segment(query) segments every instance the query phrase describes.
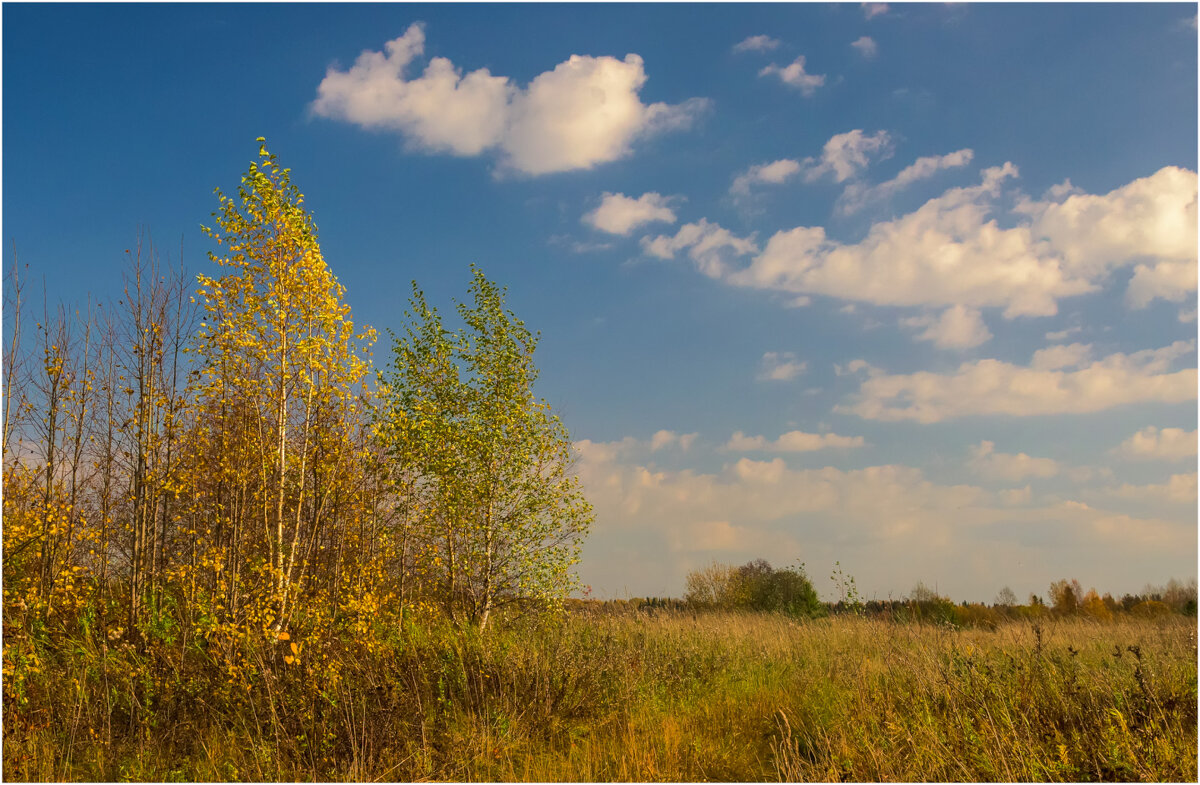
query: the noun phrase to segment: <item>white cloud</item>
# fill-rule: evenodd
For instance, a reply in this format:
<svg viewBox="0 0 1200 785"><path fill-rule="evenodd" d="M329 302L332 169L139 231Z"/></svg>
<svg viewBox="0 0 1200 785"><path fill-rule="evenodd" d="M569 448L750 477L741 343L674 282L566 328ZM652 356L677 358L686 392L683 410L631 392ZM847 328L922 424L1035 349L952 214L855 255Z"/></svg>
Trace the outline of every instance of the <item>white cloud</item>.
<svg viewBox="0 0 1200 785"><path fill-rule="evenodd" d="M748 52L765 52L773 50L779 46L781 42L765 34L747 37L733 47L733 53Z"/></svg>
<svg viewBox="0 0 1200 785"><path fill-rule="evenodd" d="M1156 298L1177 302L1183 302L1188 299L1190 293L1196 291L1197 279L1197 265L1194 259L1185 262L1162 261L1152 265L1138 264L1128 287L1126 297L1128 304L1135 308L1143 308Z"/></svg>
<svg viewBox="0 0 1200 785"><path fill-rule="evenodd" d="M784 433L772 442L761 436L747 436L741 431L736 431L723 449L740 452L757 451L790 452L807 452L830 448L851 448L863 446L865 442L862 436L847 437L831 433L821 434L806 433L798 430Z"/></svg>
<svg viewBox="0 0 1200 785"><path fill-rule="evenodd" d="M1087 194L1068 187L1042 201L1021 200L1013 212L1029 216L1032 235L1046 240L1058 256L1066 273L1088 280L1100 279L1116 268L1136 263L1134 276L1126 295L1132 307L1141 307L1157 297L1179 302L1196 289L1197 267L1197 173L1176 167L1166 167L1149 176L1135 180L1104 195Z"/></svg>
<svg viewBox="0 0 1200 785"><path fill-rule="evenodd" d="M877 16L886 14L890 9L888 3L869 2L860 3L866 19L869 20Z"/></svg>
<svg viewBox="0 0 1200 785"><path fill-rule="evenodd" d="M414 23L402 36L387 43L383 52L364 51L348 71L329 67L311 109L320 116L347 121L366 128L399 132L414 149L471 157L495 149L504 168L532 175L588 168L626 156L635 140L659 132L688 128L709 105L704 99L692 99L679 105L643 104L637 94L647 79L641 57L632 53L621 59L575 55L534 79L523 89L484 68L464 74L448 58L432 57L421 76L406 77L406 73L424 50L424 26Z"/></svg>
<svg viewBox="0 0 1200 785"><path fill-rule="evenodd" d="M926 480L919 469L890 465L845 472L834 468L790 470L780 457L766 462L743 458L725 466L718 474L702 474L691 471L653 471L643 466L593 451L580 461L580 476L599 513L618 512L627 525L642 525L640 521L668 522L674 520L693 524L722 520L737 525L753 525L803 513L870 518L880 522L877 533L885 536L919 528L922 509L951 509L980 502L987 493L972 486L939 486Z"/></svg>
<svg viewBox="0 0 1200 785"><path fill-rule="evenodd" d="M646 193L636 199L620 193L604 192L600 206L583 216L581 221L609 234L628 235L637 227L653 222L662 222L673 223L677 220L675 214L669 205L670 199L655 192Z"/></svg>
<svg viewBox="0 0 1200 785"><path fill-rule="evenodd" d="M994 442L985 440L970 449L971 457L969 464L973 471L982 476L991 479L999 479L1016 482L1030 477L1043 478L1052 477L1059 473L1059 464L1052 459L1031 457L1025 453L1012 454L995 452Z"/></svg>
<svg viewBox="0 0 1200 785"><path fill-rule="evenodd" d="M1001 504L1007 506L1021 506L1028 505L1032 500L1032 487L1027 483L1023 488L1015 489L1008 489L998 492L998 499Z"/></svg>
<svg viewBox="0 0 1200 785"><path fill-rule="evenodd" d="M1125 458L1139 460L1159 460L1174 461L1193 458L1197 455L1197 430L1189 432L1179 428L1147 426L1134 434L1119 445L1114 452Z"/></svg>
<svg viewBox="0 0 1200 785"><path fill-rule="evenodd" d="M861 242L848 244L828 238L823 227L802 227L776 232L748 267L730 274L727 283L803 295L819 294L880 305L1002 307L1006 318L1057 314L1058 299L1096 291L1115 269L1141 260L1129 289L1130 304L1139 306L1155 295L1178 301L1195 288L1196 244L1196 174L1171 167L1100 197L1074 193L1061 202L1034 202L1024 199L1008 216L1018 223L1002 229L995 217L1005 181L1018 175L1015 165L984 169L980 185L951 189L903 217L874 224Z"/></svg>
<svg viewBox="0 0 1200 785"><path fill-rule="evenodd" d="M1061 341L1075 334L1082 332L1082 326L1073 326L1059 331L1052 331L1045 333L1045 339L1052 341Z"/></svg>
<svg viewBox="0 0 1200 785"><path fill-rule="evenodd" d="M926 156L918 158L915 162L902 170L892 179L874 186L861 183L852 183L847 186L838 202L838 211L843 214L849 214L858 210L872 201L881 201L886 199L915 182L929 178L941 170L965 166L972 161L974 153L972 149L962 149L942 156Z"/></svg>
<svg viewBox="0 0 1200 785"><path fill-rule="evenodd" d="M801 163L792 159L781 159L770 163L754 165L735 177L730 189L730 193L736 196L744 196L749 194L752 186L758 184L780 184L801 171Z"/></svg>
<svg viewBox="0 0 1200 785"><path fill-rule="evenodd" d="M1132 501L1186 504L1194 505L1197 499L1197 472L1172 475L1165 484L1133 485L1127 483L1115 488L1108 489L1109 494Z"/></svg>
<svg viewBox="0 0 1200 785"><path fill-rule="evenodd" d="M1072 343L1068 345L1055 345L1034 351L1031 362L1031 368L1042 371L1051 371L1069 368L1077 368L1087 362L1091 355L1091 344Z"/></svg>
<svg viewBox="0 0 1200 785"><path fill-rule="evenodd" d="M983 320L978 310L958 305L946 309L939 317L925 316L904 318L899 321L904 326L914 328L926 327L925 331L917 336L918 340L931 341L939 348L967 349L980 345L993 337Z"/></svg>
<svg viewBox="0 0 1200 785"><path fill-rule="evenodd" d="M860 55L867 59L872 59L878 55L878 47L876 42L870 36L862 36L850 44Z"/></svg>
<svg viewBox="0 0 1200 785"><path fill-rule="evenodd" d="M834 135L825 144L819 161L809 157L803 162L805 181L812 182L828 174L832 175L835 182L840 183L856 176L868 167L870 156L877 154L886 158L891 152L891 138L886 131L878 131L867 136L861 129L855 129L848 132Z"/></svg>
<svg viewBox="0 0 1200 785"><path fill-rule="evenodd" d="M769 381L785 381L793 379L805 371L807 367L807 363L798 360L793 352L767 352L763 354L761 371L758 376L758 380Z"/></svg>
<svg viewBox="0 0 1200 785"><path fill-rule="evenodd" d="M695 100L672 106L662 103L643 105L637 94L646 80L641 56L630 54L622 61L609 57L572 56L549 72L542 73L513 98L507 129L502 144L504 163L522 172L536 174L587 168L624 157L635 139L661 131L686 129L707 106L707 102Z"/></svg>
<svg viewBox="0 0 1200 785"><path fill-rule="evenodd" d="M758 249L752 238L739 238L717 224L702 219L698 222L686 224L680 228L674 237L662 235L652 238L642 238L641 243L644 252L663 259L672 259L681 249L686 251L701 273L713 278L722 278L728 274L730 258L756 253Z"/></svg>
<svg viewBox="0 0 1200 785"><path fill-rule="evenodd" d="M1074 371L1055 369L1065 358L1036 354L1034 367L1022 367L989 358L965 363L950 373L921 372L893 375L872 368L852 403L835 407L835 411L883 421L914 420L925 424L971 415L1028 416L1095 412L1126 404L1152 402L1177 403L1196 399L1197 373L1195 367L1172 372L1167 369L1178 358L1191 352L1195 342L1178 341L1166 347L1127 354L1119 353L1086 364Z"/></svg>
<svg viewBox="0 0 1200 785"><path fill-rule="evenodd" d="M859 359L854 359L845 365L835 364L834 367L836 376L852 375L857 374L861 371L871 372L872 368L865 360Z"/></svg>
<svg viewBox="0 0 1200 785"><path fill-rule="evenodd" d="M676 446L682 451L686 452L698 436L698 433L680 434L666 430L659 430L651 438L649 447L652 452L656 452L664 448Z"/></svg>
<svg viewBox="0 0 1200 785"><path fill-rule="evenodd" d="M1006 316L1055 314L1057 298L1094 290L1092 283L1067 279L1055 259L1040 256L1026 227L1002 229L989 217L990 201L999 193L1002 181L1016 175L1015 165L985 169L980 186L953 189L904 217L874 225L861 243L845 244L828 238L823 227L801 227L776 233L748 267L728 277L730 284L802 294L822 294L848 300L886 305L963 306L970 307L1005 306Z"/></svg>
<svg viewBox="0 0 1200 785"><path fill-rule="evenodd" d="M817 88L824 85L826 77L822 75L808 74L805 69L806 61L805 56L800 55L789 66L783 67L773 64L760 69L759 76L777 75L783 83L796 88L806 97L811 97Z"/></svg>
<svg viewBox="0 0 1200 785"><path fill-rule="evenodd" d="M765 556L778 566L799 558L816 572L838 560L852 569L865 596L885 596L934 575L954 597L991 596L996 586L1011 581L1011 565L1022 563L1021 579L1034 588L1061 576L1063 570L1103 570L1111 584L1138 587L1146 570L1186 569L1197 544L1194 512L1180 505L1168 506L1169 519L1114 513L1074 500L1035 508L1030 487L989 492L978 486L939 484L914 467L886 465L848 471L831 468L789 469L783 457L757 461L742 455L713 472L654 469L626 456L625 440L605 445L587 443L577 466L585 491L597 514L581 569L584 581L624 588L625 595L681 592L686 572L715 558L730 562Z"/></svg>
<svg viewBox="0 0 1200 785"><path fill-rule="evenodd" d="M404 79L404 72L424 51L425 36L423 24L412 24L402 36L386 43L385 52L363 51L349 72L330 67L319 87L313 110L319 115L348 121L367 128L401 131L418 149L464 155L475 155L499 143L503 136L508 109L514 90L506 77L494 76L485 68L463 75L447 58L434 57L420 77Z"/></svg>

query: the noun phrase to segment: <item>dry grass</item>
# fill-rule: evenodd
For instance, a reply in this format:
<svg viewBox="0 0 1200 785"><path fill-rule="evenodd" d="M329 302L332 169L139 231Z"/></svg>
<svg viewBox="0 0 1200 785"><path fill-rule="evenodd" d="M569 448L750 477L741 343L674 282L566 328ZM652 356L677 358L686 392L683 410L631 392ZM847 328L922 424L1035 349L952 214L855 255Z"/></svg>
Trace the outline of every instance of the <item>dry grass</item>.
<svg viewBox="0 0 1200 785"><path fill-rule="evenodd" d="M845 617L803 623L761 614L632 614L509 627L484 638L435 625L396 631L378 654L363 656L351 640L330 644L343 667L337 681L305 679L301 671L264 667L245 690L213 690L200 655L184 651L142 655L129 651L92 652L79 642L46 650L41 674L26 675L19 704L6 680L3 769L5 780L512 780L535 781L858 780L1166 780L1195 781L1197 733L1196 622L1186 618L1101 623L1045 619L1040 627L1014 621L993 631L902 624Z"/></svg>

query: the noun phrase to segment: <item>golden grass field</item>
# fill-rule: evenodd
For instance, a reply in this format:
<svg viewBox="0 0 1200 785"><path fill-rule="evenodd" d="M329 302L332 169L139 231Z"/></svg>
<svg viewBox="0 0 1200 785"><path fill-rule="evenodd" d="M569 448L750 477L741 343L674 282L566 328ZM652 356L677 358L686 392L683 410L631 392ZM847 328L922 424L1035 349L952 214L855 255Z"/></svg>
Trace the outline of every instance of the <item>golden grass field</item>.
<svg viewBox="0 0 1200 785"><path fill-rule="evenodd" d="M1195 781L1197 777L1197 659L1195 618L1092 620L1050 617L1005 623L993 631L839 616L807 622L756 613L628 612L513 624L479 636L433 622L392 630L379 646L361 647L352 639L306 643L310 653L288 667L270 644L247 644L246 659L257 664L243 682L220 684L202 649L107 646L82 638L24 659L6 650L3 777L7 780L152 780L891 781L1091 781L1098 780ZM336 665L313 672L302 663L309 656Z"/></svg>

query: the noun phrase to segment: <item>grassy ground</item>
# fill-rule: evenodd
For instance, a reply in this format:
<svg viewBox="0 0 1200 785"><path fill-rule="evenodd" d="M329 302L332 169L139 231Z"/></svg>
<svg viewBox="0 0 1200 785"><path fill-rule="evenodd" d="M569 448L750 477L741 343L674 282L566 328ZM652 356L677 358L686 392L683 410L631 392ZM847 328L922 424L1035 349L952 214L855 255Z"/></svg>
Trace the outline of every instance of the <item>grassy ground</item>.
<svg viewBox="0 0 1200 785"><path fill-rule="evenodd" d="M369 652L351 640L316 644L293 665L262 647L244 654L258 666L221 685L200 651L181 646L148 651L78 639L24 655L6 651L3 777L7 780L465 780L583 781L900 780L1197 780L1197 660L1195 619L1014 622L989 631L838 617L805 623L763 614L627 614L510 627L481 637L430 624L396 631ZM318 658L338 666L310 672L303 662Z"/></svg>

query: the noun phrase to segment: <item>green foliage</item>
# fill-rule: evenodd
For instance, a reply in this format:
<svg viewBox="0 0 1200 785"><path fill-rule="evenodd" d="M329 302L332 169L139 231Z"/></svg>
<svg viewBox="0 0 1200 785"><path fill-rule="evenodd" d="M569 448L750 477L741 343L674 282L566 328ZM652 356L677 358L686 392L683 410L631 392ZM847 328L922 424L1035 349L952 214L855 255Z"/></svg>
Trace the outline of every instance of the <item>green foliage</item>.
<svg viewBox="0 0 1200 785"><path fill-rule="evenodd" d="M532 392L538 374L532 358L538 339L504 305L504 291L489 280L473 266L472 302L456 306L465 327L450 332L414 283L404 337L394 337L394 360L383 380L380 431L395 486L408 496L428 548L419 558L419 568L427 587L434 588L450 612L484 628L495 609L515 602L557 607L576 584L572 572L593 514L573 473L569 437L560 420Z"/></svg>
<svg viewBox="0 0 1200 785"><path fill-rule="evenodd" d="M825 609L801 565L774 570L766 560L757 559L737 568L716 563L689 573L686 579L687 589L686 599L689 604L699 608L740 609L782 613L794 617L813 618L824 615Z"/></svg>

